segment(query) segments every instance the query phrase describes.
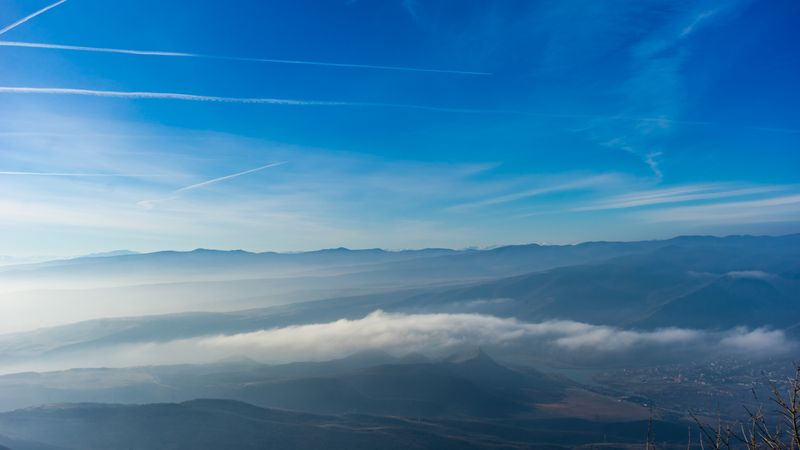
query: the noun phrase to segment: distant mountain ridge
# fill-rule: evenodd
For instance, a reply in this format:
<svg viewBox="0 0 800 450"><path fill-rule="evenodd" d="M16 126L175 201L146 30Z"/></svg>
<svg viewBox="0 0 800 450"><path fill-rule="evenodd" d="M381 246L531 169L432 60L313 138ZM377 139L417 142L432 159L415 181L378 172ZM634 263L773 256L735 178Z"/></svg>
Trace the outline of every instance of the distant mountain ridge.
<svg viewBox="0 0 800 450"><path fill-rule="evenodd" d="M78 369L59 372L27 373L0 376L0 411L33 406L44 403L83 402L112 403L146 403L187 401L201 396L245 401L259 406L325 414L349 413L427 417L504 417L534 409L533 404L559 400L568 384L563 380L530 370L519 372L500 365L482 351L458 354L440 361L432 361L420 356L395 357L374 350L331 361L266 365L244 359L214 364L141 367L125 369Z"/></svg>
<svg viewBox="0 0 800 450"><path fill-rule="evenodd" d="M21 333L0 335L0 361L7 363L19 358L78 353L87 349L120 344L178 339L213 334L233 334L292 325L332 322L343 318L359 319L378 309L392 313L476 313L533 322L560 319L638 329L675 327L723 330L739 326L789 328L800 323L800 234L776 237L733 236L724 238L687 236L669 240L628 243L591 243L566 247L521 246L454 254L432 254L424 257L362 265L352 272L334 275L261 281L225 281L213 286L208 282L188 284L185 311L202 295L222 295L240 285L240 292L252 292L251 304L266 302L272 295L301 296L309 300L248 309L96 319ZM143 292L144 298L131 297L133 306L150 298L158 304L165 303L174 292L157 287ZM87 275L111 261L154 256L137 255L95 259ZM175 265L186 254L156 254ZM92 290L75 291L72 303L91 296ZM244 255L223 253L222 261L240 258ZM101 302L114 293L100 290L97 299ZM349 250L333 250L330 255L342 253L352 256ZM139 291L125 287L119 294ZM0 271L0 281L12 273ZM28 304L27 297L19 297L19 303ZM58 302L66 297L59 291Z"/></svg>
<svg viewBox="0 0 800 450"><path fill-rule="evenodd" d="M283 263L304 262L346 264L355 263L377 263L419 258L468 255L480 255L491 258L504 257L514 257L521 253L532 253L541 258L552 258L557 253L567 256L573 253L579 253L582 258L592 257L593 252L602 252L605 258L651 250L670 245L693 244L710 244L722 242L757 240L761 242L773 241L800 240L800 234L779 236L758 236L736 235L723 237L707 236L681 236L664 240L630 241L592 241L576 244L544 245L532 243L500 246L486 249L463 249L431 248L400 250L387 250L379 248L353 249L342 247L299 252L252 252L244 250L222 250L199 248L188 251L167 250L143 253L127 250L120 250L91 254L71 259L60 259L32 264L25 264L24 270L31 270L56 266L66 266L88 264L110 264L112 259L118 258L129 264L136 260L154 263L162 261L174 262L181 257L186 257L188 263L196 262L204 257L213 257L222 258L221 262L229 263L234 262L236 256L245 258L245 262L264 262L270 260ZM14 271L19 268L11 266L3 268L0 272ZM93 258L110 258L104 261L85 261Z"/></svg>

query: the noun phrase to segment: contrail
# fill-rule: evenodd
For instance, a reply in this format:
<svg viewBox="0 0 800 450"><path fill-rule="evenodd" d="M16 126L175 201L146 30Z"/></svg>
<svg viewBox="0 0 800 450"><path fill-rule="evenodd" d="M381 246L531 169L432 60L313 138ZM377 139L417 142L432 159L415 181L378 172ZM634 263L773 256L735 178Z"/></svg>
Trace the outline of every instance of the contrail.
<svg viewBox="0 0 800 450"><path fill-rule="evenodd" d="M68 0L61 0L57 2L39 10L9 25L1 29L0 30L0 35L4 34L38 16L39 15L44 13L51 9L57 7Z"/></svg>
<svg viewBox="0 0 800 450"><path fill-rule="evenodd" d="M81 96L135 99L150 99L248 104L261 104L294 106L365 107L411 109L438 112L473 114L485 114L516 115L560 119L583 119L640 122L658 122L694 126L706 126L728 128L742 128L768 132L795 133L795 130L758 127L745 127L713 123L714 122L673 119L659 117L641 117L618 115L571 114L539 112L509 109L485 109L446 107L414 104L369 102L333 101L275 98L214 96L178 93L138 91L114 91L66 88L49 88L0 86L0 94L76 95Z"/></svg>
<svg viewBox="0 0 800 450"><path fill-rule="evenodd" d="M276 162L244 171L216 178L208 180L198 183L182 187L174 191L167 196L162 198L149 200L144 200L137 202L137 204L148 209L153 207L153 204L176 199L183 193L201 188L220 182L270 168L286 164L284 160L283 162Z"/></svg>
<svg viewBox="0 0 800 450"><path fill-rule="evenodd" d="M487 76L493 74L487 72L440 69L396 66L339 63L316 61L257 58L212 55L193 53L138 50L57 44L10 41L0 41L0 46L48 49L72 51L121 54L147 56L190 58L250 62L322 66L346 68L353 68L418 72Z"/></svg>
<svg viewBox="0 0 800 450"><path fill-rule="evenodd" d="M30 94L53 95L71 95L136 99L158 99L205 102L282 105L295 106L335 106L368 107L402 108L434 111L479 114L485 113L538 115L552 117L587 117L580 115L559 115L528 113L522 111L508 110L493 110L458 108L442 107L408 104L365 102L328 101L272 98L257 98L212 96L178 93L156 92L115 91L63 88L4 87L0 87L0 94Z"/></svg>
<svg viewBox="0 0 800 450"><path fill-rule="evenodd" d="M174 191L174 194L185 192L208 186L222 181L234 178L263 170L268 168L286 164L285 160L284 162L280 162L272 163L252 169L216 178L199 183L183 187Z"/></svg>
<svg viewBox="0 0 800 450"><path fill-rule="evenodd" d="M337 106L348 105L344 102L315 101L271 98L248 98L230 97L210 96L176 93L109 91L81 89L57 88L4 87L0 87L0 93L21 94L73 95L137 99L165 99L189 101L223 102L228 103L254 103L288 105Z"/></svg>
<svg viewBox="0 0 800 450"><path fill-rule="evenodd" d="M272 98L258 98L211 96L179 93L124 91L113 91L65 88L4 87L0 86L0 94L78 95L85 96L136 99L156 99L207 102L281 105L294 106L329 106L394 108L413 109L440 112L475 114L503 114L558 118L601 118L601 116L578 114L561 114L539 113L516 110L459 108L397 103L330 101ZM627 118L615 117L618 119L648 121L658 119L644 118Z"/></svg>

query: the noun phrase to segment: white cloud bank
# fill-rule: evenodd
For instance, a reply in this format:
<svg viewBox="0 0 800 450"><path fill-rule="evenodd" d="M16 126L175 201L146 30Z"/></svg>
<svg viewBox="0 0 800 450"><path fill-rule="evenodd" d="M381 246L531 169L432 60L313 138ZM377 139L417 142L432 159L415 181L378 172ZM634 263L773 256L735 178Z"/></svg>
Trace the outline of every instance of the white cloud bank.
<svg viewBox="0 0 800 450"><path fill-rule="evenodd" d="M205 336L170 341L126 344L80 352L59 360L39 361L34 364L22 364L4 368L5 372L24 370L51 370L72 367L122 366L212 362L233 356L244 356L269 363L322 360L342 357L365 350L381 350L397 354L416 352L435 355L476 346L539 357L548 354L565 357L621 357L650 352L739 353L745 352L750 355L774 355L794 350L798 345L779 330L737 328L722 332L669 328L647 331L636 331L571 321L555 320L536 323L479 314L405 314L376 311L360 319L342 319L331 322L282 327L238 334Z"/></svg>
<svg viewBox="0 0 800 450"><path fill-rule="evenodd" d="M761 328L750 331L744 328L737 328L724 337L719 342L724 346L735 350L756 353L762 352L775 353L782 349L786 350L790 350L796 347L795 343L788 339L786 335L780 330L770 330Z"/></svg>

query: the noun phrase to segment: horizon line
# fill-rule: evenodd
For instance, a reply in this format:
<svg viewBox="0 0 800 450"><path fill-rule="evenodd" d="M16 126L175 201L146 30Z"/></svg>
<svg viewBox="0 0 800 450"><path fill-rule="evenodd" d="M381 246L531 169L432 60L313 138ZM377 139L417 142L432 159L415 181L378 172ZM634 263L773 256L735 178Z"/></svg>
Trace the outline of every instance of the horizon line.
<svg viewBox="0 0 800 450"><path fill-rule="evenodd" d="M699 238L722 239L745 238L784 238L796 236L800 236L800 231L791 233L777 234L681 234L666 238L658 238L631 240L590 240L560 243L532 242L512 243L480 246L450 247L437 247L397 248L396 249L379 247L348 247L344 246L320 248L305 250L290 250L280 251L270 250L258 251L246 250L242 248L232 248L228 249L200 247L186 250L167 249L148 251L141 251L125 249L102 250L80 255L51 256L55 258L32 263L9 264L0 266L6 268L13 266L18 266L45 263L53 261L64 261L82 258L104 258L149 255L160 253L174 253L211 252L230 253L237 252L258 255L272 254L277 255L292 255L331 251L379 251L389 253L409 252L431 250L442 250L456 252L472 252L489 251L502 248L528 246L551 247L560 247L577 246L591 244L601 244L663 242L684 238ZM19 258L37 258L37 255L18 256L12 255L0 255L4 257ZM116 252L130 252L129 254L104 256L103 254Z"/></svg>

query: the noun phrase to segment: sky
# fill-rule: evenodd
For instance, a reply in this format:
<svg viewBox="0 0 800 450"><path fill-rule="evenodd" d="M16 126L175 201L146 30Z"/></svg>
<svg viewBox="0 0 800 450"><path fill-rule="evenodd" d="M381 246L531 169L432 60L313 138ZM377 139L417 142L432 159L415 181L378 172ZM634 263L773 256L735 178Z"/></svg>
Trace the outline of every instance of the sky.
<svg viewBox="0 0 800 450"><path fill-rule="evenodd" d="M186 1L0 0L0 256L75 255L119 249L142 251L203 248L293 251L344 246L354 248L482 247L515 243L573 243L582 241L656 239L685 234L784 234L800 232L800 57L800 1L709 1L367 0L190 2Z"/></svg>

